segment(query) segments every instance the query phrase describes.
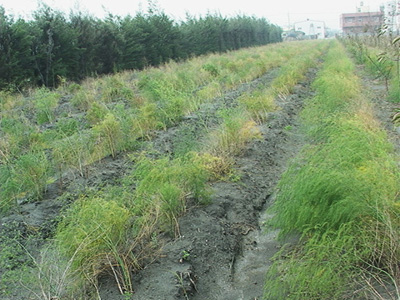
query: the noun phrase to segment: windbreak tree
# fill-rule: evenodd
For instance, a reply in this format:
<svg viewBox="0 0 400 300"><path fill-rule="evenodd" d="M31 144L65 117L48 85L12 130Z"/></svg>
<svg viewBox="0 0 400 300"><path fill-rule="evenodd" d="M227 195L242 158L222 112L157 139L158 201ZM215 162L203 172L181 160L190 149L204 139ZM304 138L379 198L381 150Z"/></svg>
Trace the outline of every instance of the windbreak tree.
<svg viewBox="0 0 400 300"><path fill-rule="evenodd" d="M104 19L99 19L85 13L73 11L66 17L63 13L43 4L33 13L33 20L27 21L20 18L16 20L11 16L6 16L4 8L0 6L0 89L16 90L26 86L43 86L54 88L66 80L79 81L90 75L108 74L128 69L142 69L148 66L157 66L166 62L209 53L216 53L281 41L281 29L265 20L241 15L230 18L224 17L216 13L200 17L187 16L186 21L177 23L151 2L148 12L139 12L134 16L129 15L123 18L110 14Z"/></svg>
<svg viewBox="0 0 400 300"><path fill-rule="evenodd" d="M224 52L230 50L236 50L244 47L257 46L281 41L281 29L275 25L271 25L265 18L259 19L242 15L239 15L233 18L226 18L218 14L209 14L205 17L196 18L187 14L187 20L181 24L180 28L182 35L183 52L185 57L193 55L200 55L215 52Z"/></svg>
<svg viewBox="0 0 400 300"><path fill-rule="evenodd" d="M11 17L6 16L4 8L0 6L0 89L17 89L21 86L34 80L33 63L31 52L31 46L33 41L33 37L30 24L22 19L15 20Z"/></svg>
<svg viewBox="0 0 400 300"><path fill-rule="evenodd" d="M141 19L142 17L139 15L135 17L128 15L121 22L121 29L124 34L124 42L122 46L122 69L143 69L147 65L145 44L146 38L145 30L144 26L141 26L143 23Z"/></svg>
<svg viewBox="0 0 400 300"><path fill-rule="evenodd" d="M269 32L269 43L274 43L281 42L282 40L282 32L283 32L282 28L279 27L275 25L273 25L272 24L271 29Z"/></svg>
<svg viewBox="0 0 400 300"><path fill-rule="evenodd" d="M153 56L153 57L148 58L152 65L157 65L166 62L171 59L175 59L179 58L179 48L180 34L179 30L172 20L168 16L162 12L158 13L153 13L149 14L148 19L149 27L154 37L153 40L153 45L148 45L155 50Z"/></svg>
<svg viewBox="0 0 400 300"><path fill-rule="evenodd" d="M11 42L12 36L11 31L12 21L5 15L5 11L3 7L0 7L0 71L1 77L0 86L6 86L10 82L11 78L11 46L12 40Z"/></svg>
<svg viewBox="0 0 400 300"><path fill-rule="evenodd" d="M93 75L99 71L99 64L96 51L100 46L100 31L98 27L99 21L95 18L81 12L71 12L69 19L70 25L76 36L76 43L78 59L78 69L72 79L76 80L80 80Z"/></svg>
<svg viewBox="0 0 400 300"><path fill-rule="evenodd" d="M34 75L34 71L32 67L33 63L32 48L32 44L34 39L31 28L31 24L22 19L18 19L17 21L13 23L11 29L12 43L11 45L12 51L10 59L10 76L9 83L13 84L17 90L20 86L36 84Z"/></svg>
<svg viewBox="0 0 400 300"><path fill-rule="evenodd" d="M151 11L147 14L138 13L136 17L126 21L130 26L130 31L135 30L135 33L140 33L140 36L136 35L142 47L137 47L144 55L139 63L140 67L148 65L156 66L171 59L176 59L180 57L179 52L180 33L178 28L168 16L161 12ZM128 32L124 32L127 41L129 41L131 46L134 45L136 46L132 37L128 35Z"/></svg>
<svg viewBox="0 0 400 300"><path fill-rule="evenodd" d="M116 72L121 70L122 58L122 52L124 41L124 36L121 30L120 22L120 18L111 14L109 14L105 20L97 22L97 27L99 31L98 36L98 43L96 49L96 56L98 60L99 64L97 70L99 74L106 74Z"/></svg>
<svg viewBox="0 0 400 300"><path fill-rule="evenodd" d="M33 26L35 39L33 44L32 51L34 58L34 68L38 77L38 84L53 87L57 86L60 77L73 78L78 71L79 51L77 44L77 36L75 32L61 12L52 10L50 7L43 5L39 10L35 12Z"/></svg>
<svg viewBox="0 0 400 300"><path fill-rule="evenodd" d="M213 15L209 14L205 17L201 17L197 19L194 17L188 15L186 22L182 23L181 28L184 42L184 51L186 52L186 56L198 55L215 52L223 52L229 49L225 43L225 39L227 24L228 21L220 15Z"/></svg>

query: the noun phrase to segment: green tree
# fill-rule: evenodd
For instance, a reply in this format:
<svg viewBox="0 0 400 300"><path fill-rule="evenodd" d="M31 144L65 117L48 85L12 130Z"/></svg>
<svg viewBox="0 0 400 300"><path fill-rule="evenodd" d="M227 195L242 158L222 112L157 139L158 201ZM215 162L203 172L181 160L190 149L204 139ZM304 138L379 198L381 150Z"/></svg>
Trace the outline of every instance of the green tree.
<svg viewBox="0 0 400 300"><path fill-rule="evenodd" d="M122 69L141 69L145 67L147 63L146 56L145 43L147 34L145 33L145 29L142 25L141 15L134 17L127 15L121 22L121 29L124 35L124 42L122 48Z"/></svg>
<svg viewBox="0 0 400 300"><path fill-rule="evenodd" d="M77 73L79 57L79 50L77 47L77 35L64 16L61 12L56 11L43 4L34 14L34 19L33 26L35 39L32 50L35 62L35 69L39 78L39 84L54 88L57 85L59 77L73 78L73 75Z"/></svg>
<svg viewBox="0 0 400 300"><path fill-rule="evenodd" d="M9 64L11 48L10 46L11 42L11 35L10 22L5 13L4 8L0 6L0 29L1 27L0 34L0 72L1 80L0 85L5 86L9 82L10 78L10 64Z"/></svg>
<svg viewBox="0 0 400 300"><path fill-rule="evenodd" d="M33 20L27 21L20 18L15 21L13 17L5 14L4 8L0 6L0 88L9 88L16 89L25 85L43 85L49 87L55 87L65 79L74 80L81 80L88 76L99 74L108 74L127 69L141 69L147 66L156 66L169 61L214 52L220 52L281 41L281 29L265 20L241 15L228 19L217 13L210 13L203 17L193 17L188 15L185 22L177 23L151 2L150 8L146 13L140 12L134 16L120 17L109 14L104 20L79 12L71 12L68 18L62 13L42 4L33 15Z"/></svg>
<svg viewBox="0 0 400 300"><path fill-rule="evenodd" d="M122 50L124 41L124 37L121 31L120 22L120 18L109 14L107 18L103 21L97 22L99 32L98 37L98 45L96 48L96 57L99 63L97 67L98 73L103 74L112 73L121 70L121 66Z"/></svg>
<svg viewBox="0 0 400 300"><path fill-rule="evenodd" d="M78 54L78 69L74 77L75 80L80 80L92 75L99 71L99 63L97 57L97 48L100 47L100 31L98 28L99 20L89 15L86 15L81 12L72 12L69 17L70 21L70 25L76 35L77 43L76 45Z"/></svg>
<svg viewBox="0 0 400 300"><path fill-rule="evenodd" d="M35 83L34 71L32 67L34 60L32 54L31 47L34 39L31 33L31 25L23 19L19 19L13 23L11 28L12 42L11 49L12 47L12 55L10 59L10 67L11 65L10 73L11 77L9 83L14 85L16 88L23 87L26 85L31 85Z"/></svg>

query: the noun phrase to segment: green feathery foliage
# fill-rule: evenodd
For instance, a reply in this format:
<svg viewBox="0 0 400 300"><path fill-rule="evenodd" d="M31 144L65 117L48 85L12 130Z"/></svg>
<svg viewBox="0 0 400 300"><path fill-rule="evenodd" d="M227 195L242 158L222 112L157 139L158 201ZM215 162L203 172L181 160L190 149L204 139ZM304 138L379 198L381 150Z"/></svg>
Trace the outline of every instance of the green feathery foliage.
<svg viewBox="0 0 400 300"><path fill-rule="evenodd" d="M385 133L374 118L370 104L362 98L361 91L350 60L346 56L343 48L336 41L329 51L324 66L314 84L317 94L314 98L308 101L303 115L305 132L311 137L311 144L306 147L283 175L279 185L279 193L272 209L275 214L270 224L281 229L280 236L282 238L294 232L301 235L300 243L292 249L283 249L277 256L267 275L264 298L300 300L305 299L351 299L351 291L361 286L369 286L363 292L367 298L377 292L376 282L398 287L399 272L397 267L400 255L398 230L400 226L398 194L399 195L400 178L392 146L389 142Z"/></svg>

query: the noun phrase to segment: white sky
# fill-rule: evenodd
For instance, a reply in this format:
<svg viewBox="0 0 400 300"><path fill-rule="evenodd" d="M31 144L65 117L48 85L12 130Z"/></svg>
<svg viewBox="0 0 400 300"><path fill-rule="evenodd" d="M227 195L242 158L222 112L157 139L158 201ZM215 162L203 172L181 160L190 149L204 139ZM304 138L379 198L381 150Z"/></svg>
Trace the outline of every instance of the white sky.
<svg viewBox="0 0 400 300"><path fill-rule="evenodd" d="M340 25L339 18L341 13L355 12L360 0L336 0L332 1L320 0L193 0L159 0L155 1L164 12L176 20L180 20L185 19L186 12L192 15L205 15L208 11L215 12L219 12L224 16L233 16L239 13L251 16L264 17L273 23L284 27L291 23L308 19L325 21L327 26L334 29L339 29ZM127 14L134 15L140 8L147 10L147 0L41 0L51 7L68 13L72 9L79 9L90 13L98 17L103 18L108 11L116 15L123 16ZM0 0L0 5L5 8L7 14L13 14L17 16L29 17L32 11L36 10L38 3L36 0ZM371 11L375 11L379 10L379 5L388 0L364 0L364 6L369 6Z"/></svg>

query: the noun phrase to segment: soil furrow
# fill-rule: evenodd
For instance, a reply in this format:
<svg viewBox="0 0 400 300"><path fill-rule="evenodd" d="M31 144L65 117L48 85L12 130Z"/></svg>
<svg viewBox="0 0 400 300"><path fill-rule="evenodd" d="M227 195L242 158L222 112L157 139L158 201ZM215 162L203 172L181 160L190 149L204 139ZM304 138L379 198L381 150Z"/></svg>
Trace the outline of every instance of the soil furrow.
<svg viewBox="0 0 400 300"><path fill-rule="evenodd" d="M267 123L260 127L263 138L250 143L242 155L236 159L236 167L241 179L235 182L217 182L212 184L213 194L211 204L203 207L192 206L179 220L181 238L168 240L162 251L162 256L153 263L133 276L135 291L132 299L155 299L159 300L186 299L198 300L203 299L259 299L262 294L265 273L268 267L268 260L279 248L274 233L266 234L262 231L262 223L266 216L262 213L270 203L277 183L290 158L295 156L303 144L303 139L298 130L297 114L301 111L303 100L313 96L310 85L317 72L314 68L308 72L306 81L297 85L293 94L283 99L277 99L278 110L270 114ZM110 282L102 282L102 299L118 299L117 292ZM268 77L260 80L268 80Z"/></svg>
<svg viewBox="0 0 400 300"><path fill-rule="evenodd" d="M117 184L120 179L132 169L132 163L125 153L120 153L115 158L107 157L86 167L86 177L82 177L76 172L70 171L64 174L62 178L49 185L43 199L39 202L20 202L18 210L0 218L0 233L5 238L9 237L15 239L25 247L27 252L17 259L24 261L30 261L29 255L37 256L46 239L52 236L57 225L60 211L78 198L80 194L85 193L89 190L95 191L103 188L109 184ZM213 99L201 106L199 110L185 117L179 124L164 131L155 132L152 141L138 143L138 152L142 151L151 146L157 156L173 155L176 147L174 137L179 137L184 127L193 127L196 135L204 128L211 128L217 125L220 121L217 115L217 111L237 105L236 99L241 95L262 85L268 85L275 77L279 69L277 68L250 82L242 84L236 89L228 91L222 96ZM115 282L111 280L110 285L114 291ZM30 243L26 242L28 236ZM18 232L16 238L14 232ZM107 296L103 299L111 299ZM2 271L0 268L0 276Z"/></svg>
<svg viewBox="0 0 400 300"><path fill-rule="evenodd" d="M165 131L158 132L155 139L149 142L152 147L162 155L168 154L172 155L176 153L177 151L176 139L182 136L183 132L188 129L191 130L191 136L198 141L202 138L204 133L217 126L221 122L221 118L218 116L218 112L222 110L238 106L237 99L245 93L250 92L261 86L268 86L277 75L279 71L279 67L269 71L262 76L250 82L242 84L236 89L228 91L222 96L215 98L200 106L199 110L183 118L183 121Z"/></svg>
<svg viewBox="0 0 400 300"><path fill-rule="evenodd" d="M0 230L1 232L1 224L14 223L22 223L28 226L35 226L39 230L48 226L59 213L62 208L69 203L74 201L80 193L84 192L87 188L99 189L109 184L115 183L132 168L130 161L126 156L126 153L120 153L115 158L107 157L93 164L86 167L86 177L80 176L77 172L71 171L64 174L62 178L47 186L47 189L42 201L30 203L20 203L18 210L15 214L10 214L1 219ZM219 122L216 113L220 109L235 105L234 100L242 94L255 88L261 84L268 84L276 75L278 68L268 72L262 76L248 83L244 83L236 89L229 91L222 97L218 97L201 106L199 110L190 115L186 116L182 122L164 131L159 131L154 133L154 138L150 141L142 143L138 151L141 151L150 146L160 155L167 155L173 153L173 137L178 136L181 129L186 126L194 126L199 130L205 127L211 127ZM64 195L64 201L60 201L59 197Z"/></svg>

